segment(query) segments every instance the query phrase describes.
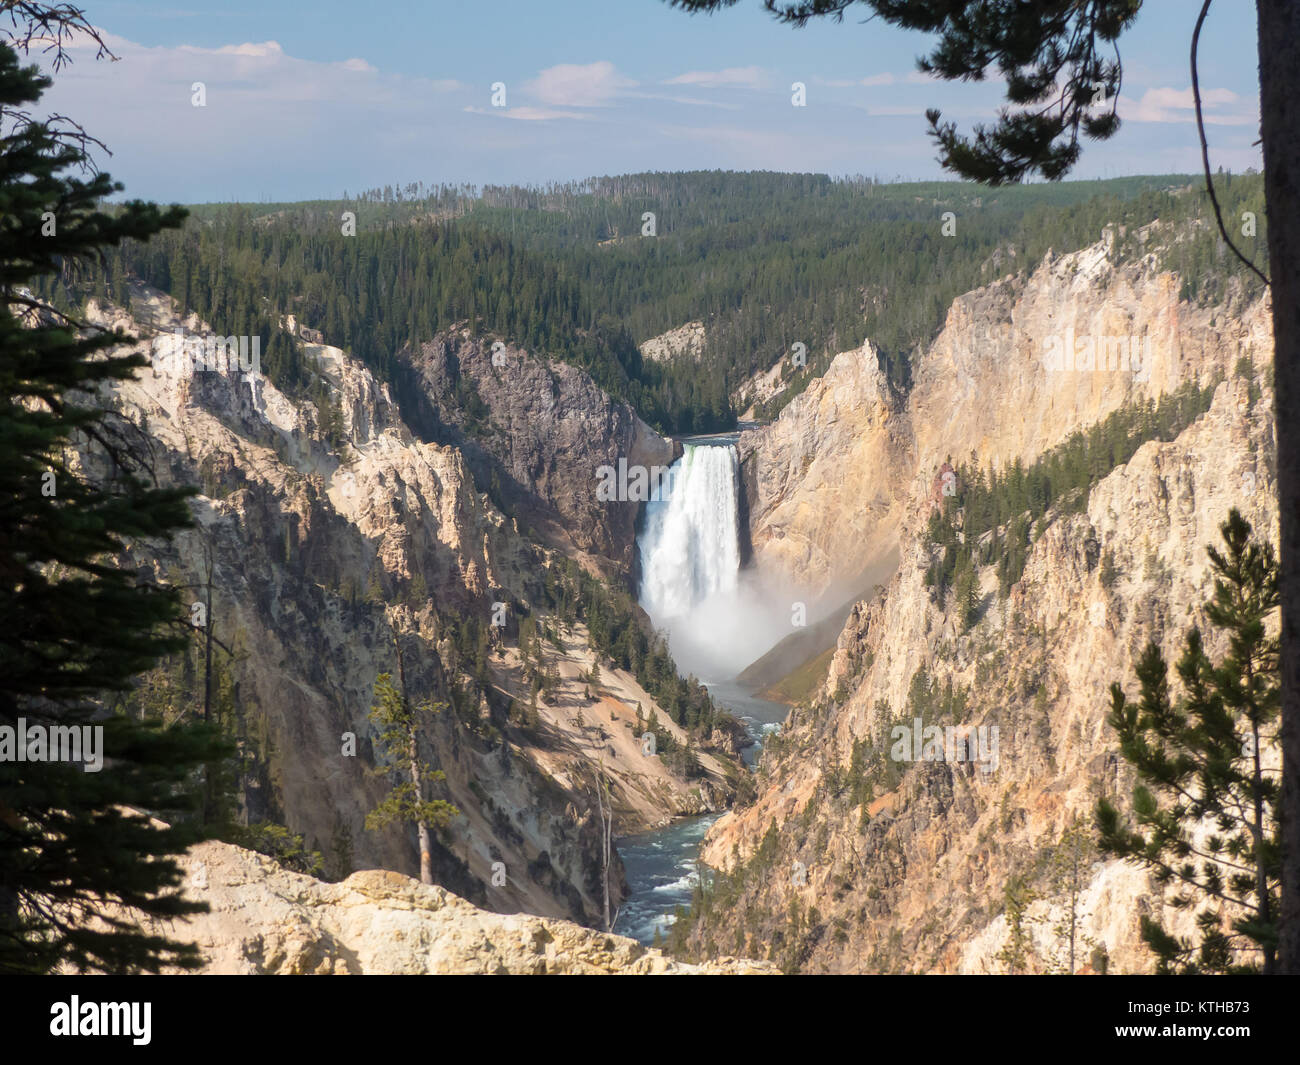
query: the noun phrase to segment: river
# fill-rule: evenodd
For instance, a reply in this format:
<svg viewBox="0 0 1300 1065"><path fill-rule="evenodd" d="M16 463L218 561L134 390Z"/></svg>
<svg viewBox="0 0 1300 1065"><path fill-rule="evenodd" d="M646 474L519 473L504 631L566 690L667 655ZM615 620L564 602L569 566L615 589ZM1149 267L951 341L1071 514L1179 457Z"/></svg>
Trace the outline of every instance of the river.
<svg viewBox="0 0 1300 1065"><path fill-rule="evenodd" d="M624 864L629 890L613 930L648 945L653 942L656 932L663 936L674 921L676 908L689 907L698 878L697 865L701 843L720 813L681 818L664 827L616 840L616 847ZM742 720L755 743L742 751L745 764L755 767L764 738L780 727L790 707L753 697L731 682L708 685L717 704L730 710Z"/></svg>

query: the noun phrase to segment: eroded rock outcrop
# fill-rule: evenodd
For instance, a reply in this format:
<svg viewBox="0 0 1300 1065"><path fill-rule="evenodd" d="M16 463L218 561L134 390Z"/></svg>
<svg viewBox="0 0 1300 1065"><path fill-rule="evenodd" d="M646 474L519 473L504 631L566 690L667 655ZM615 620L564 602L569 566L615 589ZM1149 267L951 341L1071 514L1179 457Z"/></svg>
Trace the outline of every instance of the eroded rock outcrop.
<svg viewBox="0 0 1300 1065"><path fill-rule="evenodd" d="M521 728L511 700L526 706L529 693L502 638L488 644L484 671L475 675L455 637L458 626L473 616L485 627L500 604L512 633L524 611L540 611L550 554L481 493L464 454L452 445L424 441L410 431L388 387L342 350L308 341L301 349L329 402L281 393L265 376L189 367L168 348L175 329L199 336L208 330L193 316L182 323L165 297L137 286L131 315L109 306L91 306L92 319L145 335L152 365L114 389L114 404L148 441L161 484L197 484L196 527L167 544L141 544L133 562L159 581L185 586L194 600L212 572L210 625L220 644L217 661L259 766L242 788L241 803L249 820L281 822L320 852L335 876L363 866L415 872L417 856L411 829L366 830L364 823L389 786L372 772L376 756L369 714L378 673L398 674L396 644L401 643L410 697L444 704L429 726L426 759L446 776L438 792L461 812L435 842L436 880L482 906L596 922L600 910L599 833L590 775L604 750L597 726L630 733L637 706L668 716L631 677L602 663L606 683L588 697L581 676L596 660L583 635L557 627L556 640L539 648L558 679L533 728ZM685 781L632 744L621 758L607 758L619 833L645 829L681 812L718 809L730 796L724 767L706 756L701 778ZM601 393L592 399L591 419L636 439L636 422ZM570 394L560 420L582 421L580 403ZM623 881L618 866L610 871L616 900Z"/></svg>
<svg viewBox="0 0 1300 1065"><path fill-rule="evenodd" d="M411 356L422 401L412 404L417 427L462 450L478 482L498 496L504 508L521 516L550 543L610 560L623 575L633 573L638 500L600 500L598 470L603 466L669 466L681 452L681 445L656 433L625 404L610 397L582 370L564 363L543 361L515 346L456 333L442 335Z"/></svg>
<svg viewBox="0 0 1300 1065"><path fill-rule="evenodd" d="M694 321L642 342L639 349L644 358L653 361L670 361L685 358L698 363L704 351L707 339L705 327L702 322Z"/></svg>
<svg viewBox="0 0 1300 1065"><path fill-rule="evenodd" d="M399 873L381 870L356 871L340 883L327 883L283 869L267 857L227 844L211 842L194 847L181 861L184 893L208 903L211 912L159 927L170 939L197 945L205 959L203 974L594 974L764 974L776 971L769 964L724 958L697 965L676 962L625 937L602 933L565 921L486 912L442 887L425 885Z"/></svg>
<svg viewBox="0 0 1300 1065"><path fill-rule="evenodd" d="M773 425L743 433L738 444L755 566L770 576L810 590L814 597L830 593L833 608L879 576L874 571L897 543L902 500L911 470L913 444L906 411L894 399L878 366L875 348L868 343L857 350L838 354L824 375L791 402Z"/></svg>

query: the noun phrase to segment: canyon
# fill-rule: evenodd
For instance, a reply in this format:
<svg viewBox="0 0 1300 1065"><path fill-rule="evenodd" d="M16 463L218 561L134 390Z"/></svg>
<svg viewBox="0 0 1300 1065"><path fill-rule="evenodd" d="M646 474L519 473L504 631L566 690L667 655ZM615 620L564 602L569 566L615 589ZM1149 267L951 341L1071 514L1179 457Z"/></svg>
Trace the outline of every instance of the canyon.
<svg viewBox="0 0 1300 1065"><path fill-rule="evenodd" d="M237 366L197 373L160 360L112 393L117 410L159 449L164 483L199 483L196 529L130 560L157 578L207 592L213 628L229 646L228 679L258 739L257 769L240 797L247 818L281 823L324 854L332 885L304 886L319 920L262 898L263 947L212 917L192 929L219 971L694 971L1005 971L1009 930L1004 894L1015 877L1038 879L1056 841L1103 796L1123 799L1133 782L1104 723L1107 684L1128 676L1148 640L1173 657L1186 627L1203 622L1210 577L1205 549L1234 505L1267 537L1277 537L1268 305L1233 286L1216 302L1193 302L1155 253L1121 257L1109 236L957 297L904 393L889 383L872 342L842 353L770 422L729 436L683 441L659 434L578 368L460 328L403 351L391 385L297 320L281 323L328 387L329 403L291 396ZM932 594L930 520L963 470L1027 465L1106 419L1192 386L1214 391L1207 409L1166 442L1151 440L1096 482L1079 506L1053 508L1035 525L1020 577L1002 591L992 565L977 566L975 623ZM556 919L600 926L602 874L618 908L631 891L616 853L604 872L599 789L609 784L614 836L641 838L686 816L712 817L698 860L728 880L729 904L711 907L707 890L671 938L678 962L604 933L556 932ZM440 793L459 813L435 839L435 889L404 885L416 862L409 829L367 830L364 818L383 795L367 712L378 675L396 674L400 647L410 688L441 703L426 742ZM682 671L702 676L738 715L696 745L668 707L598 648L590 621L560 617L549 605L562 562L640 597L640 623L663 631ZM1136 972L1148 965L1137 920L1157 912L1177 931L1190 927L1139 869L1094 857L1078 912L1089 966ZM898 782L863 796L845 784L936 699L959 708L954 725L997 743L992 770L974 758L901 758ZM211 330L159 292L133 282L129 307L92 303L92 320L152 337ZM1029 906L1029 969L1060 971L1061 896L1041 884ZM248 890L301 874L235 848L190 854L187 870L217 864ZM391 905L421 914L405 933L418 948L389 959L347 929ZM660 469L673 484L662 498L600 492L601 470ZM787 721L733 685L748 664L749 687L795 692ZM659 360L697 356L695 325L649 348ZM479 944L460 953L425 953L434 912L443 932ZM663 758L644 742L648 718L694 765ZM1106 362L1113 337L1136 338L1143 365ZM461 640L468 617L483 626L481 666ZM489 927L524 946L503 956ZM535 650L522 646L523 619L538 626ZM700 868L693 862L673 873L689 888ZM1153 248L1169 236L1156 223L1144 232ZM1064 347L1094 356L1053 360ZM551 678L540 700L532 675Z"/></svg>

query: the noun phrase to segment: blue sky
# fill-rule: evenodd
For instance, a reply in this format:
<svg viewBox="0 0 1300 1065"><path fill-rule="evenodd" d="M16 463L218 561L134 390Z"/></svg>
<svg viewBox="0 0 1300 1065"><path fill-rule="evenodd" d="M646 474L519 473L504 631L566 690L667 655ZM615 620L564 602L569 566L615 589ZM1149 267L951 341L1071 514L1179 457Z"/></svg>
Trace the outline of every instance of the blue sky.
<svg viewBox="0 0 1300 1065"><path fill-rule="evenodd" d="M130 0L85 0L88 17L108 34L119 62L97 61L80 49L46 98L51 107L79 120L114 152L104 165L133 195L162 200L276 200L324 197L386 184L542 182L644 170L763 169L926 179L942 176L925 132L924 108L935 105L964 129L994 115L1002 97L997 83L966 85L926 81L914 69L928 39L855 16L797 30L778 24L753 0L712 16L689 16L657 0L499 0L361 5L328 0L190 8ZM1107 144L1088 143L1076 177L1199 170L1186 56L1197 6L1187 0L1147 0L1136 26L1120 42L1126 75L1119 109L1125 128ZM1203 32L1201 69L1213 163L1236 170L1259 165L1255 6L1246 0L1218 0ZM791 106L791 85L805 84L807 107ZM204 82L206 107L192 106L192 83ZM492 84L505 84L506 107L493 107Z"/></svg>

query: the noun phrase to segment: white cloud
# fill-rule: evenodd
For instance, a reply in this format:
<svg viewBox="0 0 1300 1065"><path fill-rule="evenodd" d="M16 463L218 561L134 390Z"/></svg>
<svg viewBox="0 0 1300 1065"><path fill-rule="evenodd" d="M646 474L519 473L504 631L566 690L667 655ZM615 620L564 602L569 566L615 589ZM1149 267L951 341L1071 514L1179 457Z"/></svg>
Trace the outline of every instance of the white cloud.
<svg viewBox="0 0 1300 1065"><path fill-rule="evenodd" d="M879 155L900 173L930 173L932 148L923 134L923 105L944 106L945 116L989 119L997 108L975 106L995 90L935 82L918 73L877 73L821 82L812 66L807 81L839 86L840 107L811 108L795 131L782 127L783 111L758 109L744 121L730 119L751 103L750 91L784 88L772 69L756 66L682 72L665 84L656 78L638 83L610 62L554 66L509 84L511 108L491 108L487 76L466 85L435 65L422 77L393 74L359 57L317 62L290 54L276 41L229 43L222 47L144 46L108 33L106 40L121 62L95 61L93 48L82 42L43 100L43 107L74 117L115 153L97 160L134 195L169 201L311 197L371 186L403 174L482 181L539 180L590 173L717 166L855 172ZM1125 172L1188 169L1180 155L1160 156L1160 141L1178 139L1194 157L1196 144L1184 125L1132 127L1108 148ZM1186 89L1152 88L1145 96L1122 99L1120 114L1137 122L1191 122L1191 95ZM1221 125L1254 123L1255 99L1214 88L1206 93L1207 120ZM1222 136L1215 155L1236 169L1258 164L1258 152ZM190 106L194 81L206 84L206 107ZM620 121L603 123L593 138L593 124L608 115Z"/></svg>
<svg viewBox="0 0 1300 1065"><path fill-rule="evenodd" d="M222 46L214 50L198 48L193 46L182 46L180 50L220 55L234 55L264 58L274 57L279 58L284 56L283 48L275 40L261 43L247 43Z"/></svg>
<svg viewBox="0 0 1300 1065"><path fill-rule="evenodd" d="M814 78L815 83L837 88L874 87L893 84L895 80L894 74L882 73L858 79L832 79Z"/></svg>
<svg viewBox="0 0 1300 1065"><path fill-rule="evenodd" d="M1195 103L1191 89L1161 87L1147 90L1139 100L1126 105L1122 103L1119 112L1123 119L1139 122L1166 123L1189 123L1195 121ZM1258 121L1252 102L1225 88L1204 90L1201 95L1204 120L1207 125L1251 125ZM1229 111L1217 110L1228 106Z"/></svg>
<svg viewBox="0 0 1300 1065"><path fill-rule="evenodd" d="M146 46L109 34L105 40L119 61L96 60L94 49L85 39L76 42L73 60L59 72L41 103L44 110L72 116L111 149L111 158L95 152L96 161L127 186L127 194L188 201L236 194L254 198L273 186L337 191L364 184L380 158L412 158L416 151L406 146L433 143L448 121L470 122L446 106L471 102L472 91L449 78L409 77L386 73L359 57L320 62L292 56L278 42L235 42L220 47ZM192 106L195 81L205 85L205 106ZM297 168L287 160L315 160ZM48 67L48 57L31 56ZM490 102L484 86L482 104Z"/></svg>
<svg viewBox="0 0 1300 1065"><path fill-rule="evenodd" d="M1158 88L1147 90L1141 102L1164 108L1194 109L1195 103L1191 87L1181 90L1170 88ZM1201 93L1203 107L1234 103L1240 99L1237 94L1227 89L1209 89Z"/></svg>
<svg viewBox="0 0 1300 1065"><path fill-rule="evenodd" d="M722 69L718 71L693 71L668 79L664 84L677 85L689 85L705 88L735 88L758 89L763 85L764 75L762 68L755 66Z"/></svg>
<svg viewBox="0 0 1300 1065"><path fill-rule="evenodd" d="M598 61L587 65L562 64L542 70L536 78L524 85L524 89L544 104L561 107L592 107L608 105L612 99L627 89L635 86L636 82L621 75L610 61Z"/></svg>
<svg viewBox="0 0 1300 1065"><path fill-rule="evenodd" d="M712 99L671 94L635 92L627 94L631 97L640 100L655 100L688 106L706 107L713 109L733 111L742 109L739 104Z"/></svg>

